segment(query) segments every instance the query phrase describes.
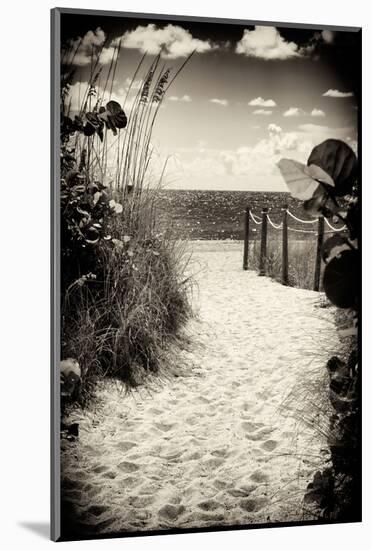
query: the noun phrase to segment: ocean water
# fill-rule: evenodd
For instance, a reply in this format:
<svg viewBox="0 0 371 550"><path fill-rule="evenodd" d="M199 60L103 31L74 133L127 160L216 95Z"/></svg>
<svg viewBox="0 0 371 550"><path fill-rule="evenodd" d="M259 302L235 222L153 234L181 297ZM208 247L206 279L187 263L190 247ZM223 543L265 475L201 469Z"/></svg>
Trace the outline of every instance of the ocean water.
<svg viewBox="0 0 371 550"><path fill-rule="evenodd" d="M170 190L162 190L159 205L160 219L166 222L170 222L181 238L210 240L217 239L231 239L236 240L243 239L244 227L244 214L247 206L255 215L260 216L263 208L268 208L270 217L274 223L279 224L282 219L282 208L287 204L291 212L303 219L309 219L303 210L301 201L292 198L289 193L279 192L224 191ZM252 238L260 234L260 226L250 221L250 234ZM271 237L279 236L281 232L270 227ZM290 225L295 228L299 227L295 221L290 219Z"/></svg>

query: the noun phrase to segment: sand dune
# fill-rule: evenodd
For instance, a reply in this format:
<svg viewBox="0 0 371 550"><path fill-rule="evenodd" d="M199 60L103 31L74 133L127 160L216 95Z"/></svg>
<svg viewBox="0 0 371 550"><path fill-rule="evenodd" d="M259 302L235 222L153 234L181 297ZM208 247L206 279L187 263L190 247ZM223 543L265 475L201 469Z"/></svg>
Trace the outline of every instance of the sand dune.
<svg viewBox="0 0 371 550"><path fill-rule="evenodd" d="M319 295L314 292L284 287L266 278L241 270L241 242L196 242L192 266L197 275L198 288L193 295L198 318L190 322L189 329L193 337L193 345L178 356L181 376L126 396L117 384L107 383L99 392L99 401L94 409L74 414L72 419L80 422L80 437L76 443L62 442L62 481L66 499L75 506L79 519L88 531L104 533L126 531L217 526L312 519L301 507L304 490L312 475L327 457L326 444L315 427L301 426L284 408L285 398L308 379L324 374L329 345L337 340L330 310L315 307Z"/></svg>

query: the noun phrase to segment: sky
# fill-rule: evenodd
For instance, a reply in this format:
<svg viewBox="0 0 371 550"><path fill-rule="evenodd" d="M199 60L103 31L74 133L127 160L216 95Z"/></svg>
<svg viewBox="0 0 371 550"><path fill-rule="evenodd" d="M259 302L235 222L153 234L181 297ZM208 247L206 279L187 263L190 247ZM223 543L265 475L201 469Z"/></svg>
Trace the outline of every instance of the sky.
<svg viewBox="0 0 371 550"><path fill-rule="evenodd" d="M78 103L84 84L89 81L92 52L101 49L102 75L108 70L114 47L121 39L121 48L112 90L112 98L123 104L131 80L143 54L147 53L142 71L136 75L132 91L125 103L125 112L129 117L136 86L140 86L143 73L161 51L161 63L174 73L194 50L193 55L167 92L153 134L155 152L154 169L158 171L167 158L165 186L174 189L204 189L282 191L287 190L275 164L283 157L293 158L305 163L312 148L327 138L343 139L356 151L360 75L360 33L350 31L284 28L271 26L170 21L153 18L145 19L66 14L62 18L61 36L63 44L81 44L73 59L75 83L71 87L72 103Z"/></svg>

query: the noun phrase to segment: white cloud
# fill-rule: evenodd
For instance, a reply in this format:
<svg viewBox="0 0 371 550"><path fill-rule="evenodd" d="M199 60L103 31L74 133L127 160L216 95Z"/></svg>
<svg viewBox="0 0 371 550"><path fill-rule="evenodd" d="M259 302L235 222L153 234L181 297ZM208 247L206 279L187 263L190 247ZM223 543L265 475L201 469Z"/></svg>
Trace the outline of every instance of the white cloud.
<svg viewBox="0 0 371 550"><path fill-rule="evenodd" d="M356 140L356 129L353 127L342 127L334 128L324 125L309 123L298 125L297 134L300 141L308 141L312 148L316 145L327 139L334 139L345 140L349 138L352 140ZM311 149L307 152L309 153Z"/></svg>
<svg viewBox="0 0 371 550"><path fill-rule="evenodd" d="M326 97L339 98L353 97L353 93L351 92L342 92L336 89L329 89L325 93L321 94Z"/></svg>
<svg viewBox="0 0 371 550"><path fill-rule="evenodd" d="M152 23L145 26L138 26L135 30L126 32L122 38L122 44L124 48L137 49L144 53L146 52L151 55L156 55L161 52L162 57L170 59L185 57L192 53L195 49L199 53L203 53L216 48L209 40L204 41L194 38L190 32L182 27L170 24L162 28L158 27Z"/></svg>
<svg viewBox="0 0 371 550"><path fill-rule="evenodd" d="M283 116L286 117L290 117L303 116L307 114L303 109L296 107L291 107L283 113Z"/></svg>
<svg viewBox="0 0 371 550"><path fill-rule="evenodd" d="M274 152L277 153L283 150L289 151L297 149L298 143L298 138L296 132L284 132L281 127L273 123L272 123L267 126L268 131L269 141L270 146L274 146Z"/></svg>
<svg viewBox="0 0 371 550"><path fill-rule="evenodd" d="M229 176L238 177L278 175L276 164L282 156L295 156L298 160L305 161L310 150L310 145L301 143L296 132L284 132L280 126L272 123L267 126L267 133L265 138L260 140L253 146L247 146L243 145L234 149L222 150L203 147L202 153L199 148L194 149L196 156L190 160L182 162L184 171L190 178L194 177L196 181L209 180L214 176Z"/></svg>
<svg viewBox="0 0 371 550"><path fill-rule="evenodd" d="M286 110L283 114L284 117L296 117L309 115L313 117L324 117L326 113L322 110L315 108L313 108L311 112L307 113L306 111L301 108L297 107L290 107L290 108Z"/></svg>
<svg viewBox="0 0 371 550"><path fill-rule="evenodd" d="M198 146L188 151L183 159L178 158L183 168L180 180L184 188L223 189L229 184L231 188L248 189L271 189L284 190L285 186L276 165L282 157L292 158L300 162L306 163L309 155L314 146L328 138L345 139L353 148L355 144L354 129L346 128L334 128L313 124L301 124L296 131L285 132L278 124L271 123L266 126L266 134L264 138L259 140L253 145L242 145L234 149L213 149L205 145L201 150Z"/></svg>
<svg viewBox="0 0 371 550"><path fill-rule="evenodd" d="M260 115L267 116L272 114L272 112L271 110L261 109L256 109L258 110L254 110L252 114L255 115Z"/></svg>
<svg viewBox="0 0 371 550"><path fill-rule="evenodd" d="M314 132L318 133L319 132L321 133L331 131L329 127L321 125L311 124L313 123L308 123L306 124L302 124L298 126L299 129L304 131L307 132Z"/></svg>
<svg viewBox="0 0 371 550"><path fill-rule="evenodd" d="M248 105L252 106L263 107L274 107L276 106L276 102L274 100L270 99L268 99L266 100L261 97L256 97L258 98L253 99L250 101L249 101Z"/></svg>
<svg viewBox="0 0 371 550"><path fill-rule="evenodd" d="M313 108L310 114L313 117L323 117L325 116L325 112L323 110L315 108Z"/></svg>
<svg viewBox="0 0 371 550"><path fill-rule="evenodd" d="M212 98L212 99L208 100L212 103L217 104L221 106L228 106L229 103L227 99Z"/></svg>
<svg viewBox="0 0 371 550"><path fill-rule="evenodd" d="M282 132L282 128L274 123L270 123L268 126L268 130L269 134L279 134Z"/></svg>
<svg viewBox="0 0 371 550"><path fill-rule="evenodd" d="M285 132L278 126L271 123L268 127L268 134L266 138L260 140L253 146L242 146L233 151L228 151L222 152L221 157L228 167L229 172L235 176L264 175L268 176L276 173L275 163L284 155L295 156L304 161L305 152L299 150L299 143L297 134L294 132Z"/></svg>
<svg viewBox="0 0 371 550"><path fill-rule="evenodd" d="M93 108L97 100L100 99L103 105L111 99L118 102L122 106L124 106L124 110L127 115L134 103L136 94L137 92L132 89L129 94L126 86L113 91L111 95L108 90L103 90L105 89L96 85L95 92L91 99L91 107ZM82 108L82 104L86 96L88 89L88 83L82 83L76 82L69 88L68 102L70 105L71 114L76 114ZM88 109L90 108L88 102Z"/></svg>
<svg viewBox="0 0 371 550"><path fill-rule="evenodd" d="M134 91L134 90L138 91L142 86L143 84L143 80L141 79L132 80L131 78L126 78L125 82L125 86L128 91L129 87L130 89Z"/></svg>
<svg viewBox="0 0 371 550"><path fill-rule="evenodd" d="M88 31L83 38L81 45L81 47L85 47L89 45L101 46L104 42L106 38L106 36L103 30L99 27L94 31Z"/></svg>
<svg viewBox="0 0 371 550"><path fill-rule="evenodd" d="M121 42L122 47L130 49L137 49L143 53L146 52L151 55L156 55L161 52L162 57L170 59L181 58L187 57L194 51L201 53L215 49L217 47L208 40L201 40L193 37L189 31L179 26L169 24L162 28L158 27L154 24L149 24L145 26L138 26L135 30L126 32L112 41L108 47L103 46L106 40L106 33L99 27L94 31L90 30L83 37L69 42L71 51L65 61L69 63L73 60L73 64L77 66L85 66L90 64L92 59L96 61L99 51L100 53L99 64L105 65L111 62L111 58L115 51L115 47Z"/></svg>
<svg viewBox="0 0 371 550"><path fill-rule="evenodd" d="M241 39L236 46L236 53L250 57L254 57L269 60L282 60L300 56L301 55L297 44L293 42L287 42L280 34L275 27L265 26L256 26L254 30L245 30Z"/></svg>
<svg viewBox="0 0 371 550"><path fill-rule="evenodd" d="M90 30L81 38L69 41L68 45L70 48L69 55L62 61L67 64L72 64L76 66L85 66L91 64L92 60L95 61L99 54L99 63L103 65L109 63L114 53L114 47L103 47L106 40L106 35L102 29L99 27L94 31Z"/></svg>
<svg viewBox="0 0 371 550"><path fill-rule="evenodd" d="M169 101L178 102L191 102L192 100L192 98L188 95L183 95L182 97L174 96L170 96L167 98Z"/></svg>

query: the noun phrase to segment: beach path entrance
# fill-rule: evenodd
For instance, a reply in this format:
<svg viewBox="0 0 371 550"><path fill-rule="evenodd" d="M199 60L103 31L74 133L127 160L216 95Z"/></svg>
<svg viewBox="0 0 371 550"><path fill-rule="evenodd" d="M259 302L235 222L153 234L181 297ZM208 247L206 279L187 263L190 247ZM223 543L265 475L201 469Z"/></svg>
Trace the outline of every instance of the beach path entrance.
<svg viewBox="0 0 371 550"><path fill-rule="evenodd" d="M88 531L102 533L281 522L311 519L302 504L305 490L315 471L324 466L328 455L325 436L326 427L319 409L314 415L310 400L320 392L326 374L325 363L338 342L332 319L331 309L318 307L320 295L315 292L287 287L269 279L241 269L241 242L203 241L193 243L194 251L192 265L197 281L193 297L197 317L187 326L192 343L177 356L178 375L126 395L112 382L98 391L98 405L74 415L80 426L80 437L75 443L63 442L63 483L66 488L65 497L71 505L78 504L79 518ZM308 422L299 422L296 416Z"/></svg>

